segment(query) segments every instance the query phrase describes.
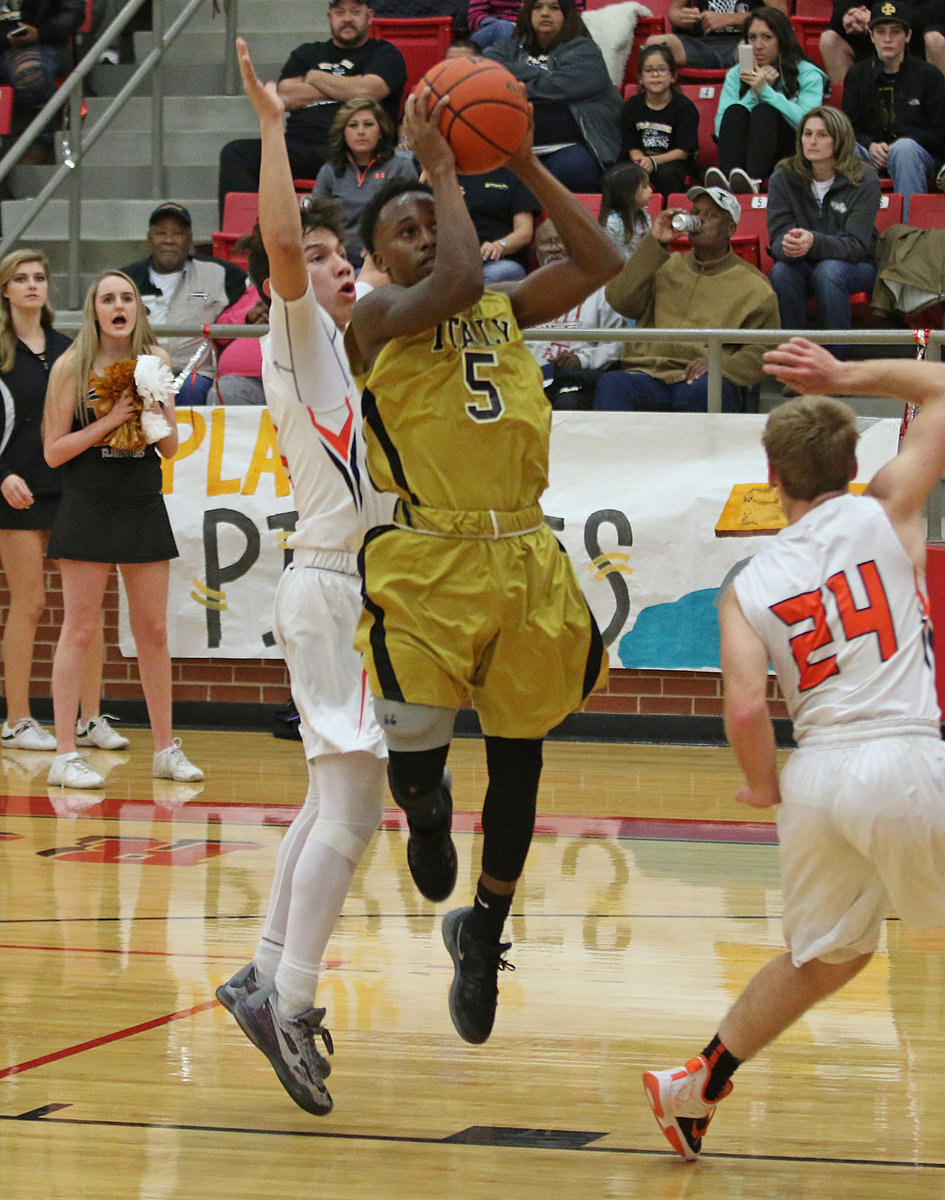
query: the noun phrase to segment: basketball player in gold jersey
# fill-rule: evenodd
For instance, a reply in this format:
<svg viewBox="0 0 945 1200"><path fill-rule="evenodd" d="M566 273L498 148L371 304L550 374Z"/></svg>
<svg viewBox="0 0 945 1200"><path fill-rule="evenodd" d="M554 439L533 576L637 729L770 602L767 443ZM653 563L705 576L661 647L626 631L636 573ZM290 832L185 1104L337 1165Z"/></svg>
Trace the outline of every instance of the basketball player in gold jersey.
<svg viewBox="0 0 945 1200"><path fill-rule="evenodd" d="M458 183L453 153L437 127L444 100L427 116L427 95L407 101L404 126L430 186L395 180L366 206L360 230L366 246L391 282L358 302L346 340L351 364L362 387L369 472L375 485L398 496L393 522L367 533L361 555L365 605L357 636L390 754L388 782L409 824L408 863L419 890L430 900L445 900L455 885L457 862L450 832L452 803L445 766L456 712L467 699L477 711L485 739L489 782L482 813L483 857L475 904L446 915L442 935L455 965L449 1008L457 1032L468 1042L483 1043L491 1033L497 1000L497 971L508 966L500 936L533 834L544 735L587 697L605 669L601 638L566 555L544 522L538 499L546 488L551 415L539 368L523 342L520 327L548 322L581 302L621 268L620 254L601 227L533 155L531 132L508 166L533 193L561 233L570 257L484 292L479 242Z"/></svg>

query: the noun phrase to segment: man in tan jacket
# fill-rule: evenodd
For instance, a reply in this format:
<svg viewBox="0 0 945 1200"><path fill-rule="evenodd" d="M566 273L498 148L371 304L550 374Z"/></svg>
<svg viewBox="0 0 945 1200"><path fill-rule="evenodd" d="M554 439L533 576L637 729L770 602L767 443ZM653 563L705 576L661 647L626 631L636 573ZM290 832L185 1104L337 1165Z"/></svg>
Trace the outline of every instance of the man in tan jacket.
<svg viewBox="0 0 945 1200"><path fill-rule="evenodd" d="M777 298L766 276L732 252L731 239L742 211L734 196L720 188L693 187L687 194L700 227L691 233L689 253L670 253L666 246L680 234L671 225L676 209L664 210L654 219L651 232L604 291L607 301L620 315L635 319L638 328L694 329L780 328ZM607 372L599 381L595 398L596 411L707 411L708 367L705 341L682 339L675 343L636 341L626 343L622 363L625 370ZM722 411L738 411L742 405L737 388L761 382L764 345L730 345L722 347Z"/></svg>

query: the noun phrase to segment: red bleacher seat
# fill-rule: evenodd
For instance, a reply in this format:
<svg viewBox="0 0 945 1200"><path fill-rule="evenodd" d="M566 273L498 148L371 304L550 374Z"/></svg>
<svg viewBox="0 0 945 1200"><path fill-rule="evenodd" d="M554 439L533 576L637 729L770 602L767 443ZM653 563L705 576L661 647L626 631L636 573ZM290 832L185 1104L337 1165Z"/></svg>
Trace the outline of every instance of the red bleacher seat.
<svg viewBox="0 0 945 1200"><path fill-rule="evenodd" d="M819 44L821 35L827 28L829 24L829 18L823 18L812 16L799 16L795 14L789 19L798 42L805 56L818 66L823 68L823 62Z"/></svg>
<svg viewBox="0 0 945 1200"><path fill-rule="evenodd" d="M0 87L0 135L10 133L11 129L13 98L13 87L4 85Z"/></svg>
<svg viewBox="0 0 945 1200"><path fill-rule="evenodd" d="M246 267L247 263L247 255L234 252L233 248L238 239L247 234L251 233L258 216L258 192L229 192L224 199L223 230L214 233L212 239L212 250L214 255Z"/></svg>
<svg viewBox="0 0 945 1200"><path fill-rule="evenodd" d="M925 229L945 229L945 194L935 192L930 194L915 194L911 197L909 213L909 224Z"/></svg>
<svg viewBox="0 0 945 1200"><path fill-rule="evenodd" d="M880 201L880 208L877 214L876 223L877 230L881 231L894 224L902 223L903 215L903 195L896 193L882 193Z"/></svg>
<svg viewBox="0 0 945 1200"><path fill-rule="evenodd" d="M413 18L375 17L371 21L370 36L390 42L396 46L404 56L407 69L407 81L404 92L405 98L430 67L444 59L446 50L453 38L453 27L452 16Z"/></svg>
<svg viewBox="0 0 945 1200"><path fill-rule="evenodd" d="M718 149L714 137L715 118L721 93L721 83L680 84L680 92L693 101L699 113L699 168L704 171L708 166L718 166Z"/></svg>

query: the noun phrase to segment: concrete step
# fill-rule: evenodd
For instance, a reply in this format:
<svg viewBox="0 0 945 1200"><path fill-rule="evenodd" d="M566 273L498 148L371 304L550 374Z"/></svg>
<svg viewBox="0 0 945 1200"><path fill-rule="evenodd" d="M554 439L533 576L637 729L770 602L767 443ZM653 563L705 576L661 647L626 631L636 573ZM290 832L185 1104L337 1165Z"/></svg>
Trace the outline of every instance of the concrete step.
<svg viewBox="0 0 945 1200"><path fill-rule="evenodd" d="M256 122L252 106L243 94L232 97L216 94L164 97L163 114L165 132L181 131L232 130L237 132ZM130 130L149 131L151 126L151 96L136 96L127 100L108 127L110 132L102 135L105 140L114 132ZM87 112L86 125L96 122L112 101L107 97L89 97L86 102Z"/></svg>
<svg viewBox="0 0 945 1200"><path fill-rule="evenodd" d="M225 95L226 76L223 58L219 55L212 61L199 64L199 72L195 71L196 63L191 62L183 64L164 61L161 68L164 94L168 96L192 96L196 93ZM119 92L134 71L134 67L126 64L113 65L101 64L94 68L89 77L92 90L99 96L114 96ZM261 79L278 79L284 64L293 47L289 46L284 52L271 60L260 60L256 63ZM151 87L150 80L146 80L136 91L136 95L149 96Z"/></svg>
<svg viewBox="0 0 945 1200"><path fill-rule="evenodd" d="M227 43L225 27L221 25L216 29L203 31L190 28L165 50L163 65L186 63L205 66L224 62L228 55L235 57L235 46ZM315 38L266 28L246 37L254 63L285 62L296 45ZM151 50L154 44L153 34L148 31L134 34L135 62L141 62Z"/></svg>
<svg viewBox="0 0 945 1200"><path fill-rule="evenodd" d="M127 162L120 164L110 164L106 171L97 166L85 166L82 171L82 195L85 200L113 199L117 196L127 199L149 199L153 193L150 171L144 163ZM165 163L164 174L165 181L164 192L167 197L210 197L216 194L218 167L216 156L198 165ZM37 195L53 170L48 167L20 167L12 173L11 189L15 198L26 198Z"/></svg>
<svg viewBox="0 0 945 1200"><path fill-rule="evenodd" d="M143 199L105 199L83 200L81 208L81 239L83 246L97 242L108 243L134 243L135 250L122 261L144 256L148 216L164 196ZM53 199L35 216L20 239L39 241L46 247L66 246L68 237L68 206L65 200ZM217 205L214 199L195 199L187 197L183 201L191 212L195 242L210 241L217 226ZM0 203L0 215L4 228L9 228L20 216L29 202L24 200L7 200Z"/></svg>

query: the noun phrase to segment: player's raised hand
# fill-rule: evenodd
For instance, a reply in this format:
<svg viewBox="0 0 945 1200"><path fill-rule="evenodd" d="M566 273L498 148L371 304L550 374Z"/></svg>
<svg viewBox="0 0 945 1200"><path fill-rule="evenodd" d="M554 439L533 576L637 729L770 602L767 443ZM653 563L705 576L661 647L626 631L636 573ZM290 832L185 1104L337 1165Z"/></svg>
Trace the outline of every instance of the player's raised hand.
<svg viewBox="0 0 945 1200"><path fill-rule="evenodd" d="M804 394L819 393L830 394L842 390L842 377L844 365L823 347L799 336L781 344L776 349L767 351L764 355L764 371Z"/></svg>
<svg viewBox="0 0 945 1200"><path fill-rule="evenodd" d="M252 103L257 115L261 119L275 119L281 122L285 111L285 105L278 93L276 83L271 81L265 84L257 76L251 60L247 44L243 38L238 37L235 44L244 91Z"/></svg>
<svg viewBox="0 0 945 1200"><path fill-rule="evenodd" d="M440 131L440 117L449 100L448 94L441 97L433 107L428 109L431 91L426 87L418 97L412 94L407 99L404 112L403 125L409 146L429 178L438 169L447 167L455 171L455 159L451 147Z"/></svg>

